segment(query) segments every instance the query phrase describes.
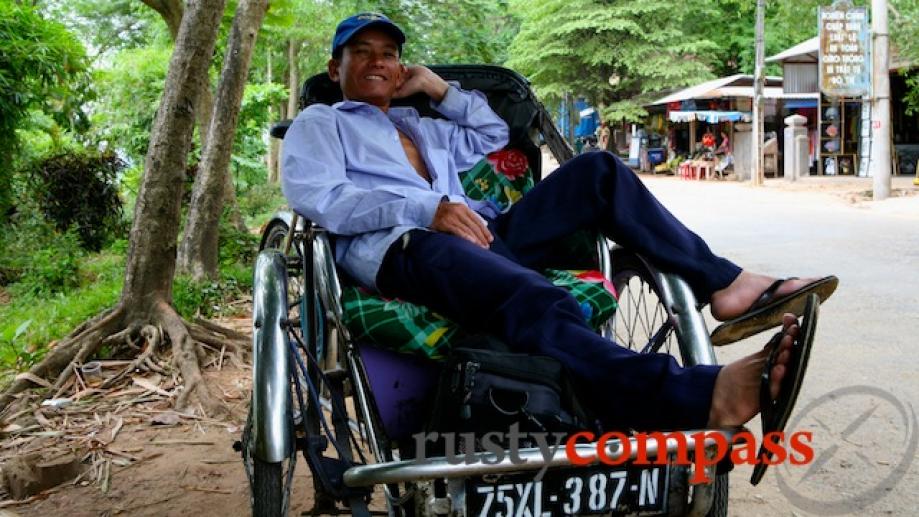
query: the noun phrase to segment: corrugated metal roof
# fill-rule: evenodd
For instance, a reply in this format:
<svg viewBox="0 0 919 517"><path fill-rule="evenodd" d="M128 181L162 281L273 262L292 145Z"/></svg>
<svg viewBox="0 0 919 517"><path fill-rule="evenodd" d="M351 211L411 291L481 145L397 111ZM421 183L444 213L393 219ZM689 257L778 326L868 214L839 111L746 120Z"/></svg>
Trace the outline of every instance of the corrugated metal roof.
<svg viewBox="0 0 919 517"><path fill-rule="evenodd" d="M817 59L817 54L819 51L819 37L815 37L798 44L775 55L765 59L766 62L780 61L796 57L799 57L808 55L815 60Z"/></svg>
<svg viewBox="0 0 919 517"><path fill-rule="evenodd" d="M738 74L709 81L678 91L652 102L649 106L694 99L710 99L726 97L753 97L753 75ZM782 78L771 76L766 78L767 86L764 93L774 90L781 92Z"/></svg>
<svg viewBox="0 0 919 517"><path fill-rule="evenodd" d="M781 61L797 57L801 57L807 55L813 58L815 65L818 58L819 48L819 36L807 40L796 45L780 53L765 59L766 62L772 62ZM914 66L913 62L907 59L903 58L895 47L891 45L889 60L889 70L894 71L903 68L911 68Z"/></svg>
<svg viewBox="0 0 919 517"><path fill-rule="evenodd" d="M713 91L714 97L745 97L752 98L754 95L754 90L752 86L727 86ZM763 93L765 98L778 98L782 92L782 87L765 87Z"/></svg>

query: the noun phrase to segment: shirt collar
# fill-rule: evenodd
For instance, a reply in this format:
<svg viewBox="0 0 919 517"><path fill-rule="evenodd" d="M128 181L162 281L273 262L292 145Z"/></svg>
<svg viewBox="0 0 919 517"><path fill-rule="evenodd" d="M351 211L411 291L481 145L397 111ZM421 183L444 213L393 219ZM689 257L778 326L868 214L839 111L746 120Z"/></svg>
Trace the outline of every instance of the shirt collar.
<svg viewBox="0 0 919 517"><path fill-rule="evenodd" d="M391 106L386 114L391 120L402 120L410 118L419 118L419 114L415 108L406 106ZM375 111L382 111L377 108L365 102L348 100L344 100L333 104L331 108L343 111L356 111L362 109L369 109Z"/></svg>
<svg viewBox="0 0 919 517"><path fill-rule="evenodd" d="M375 108L367 103L359 101L343 100L332 105L333 108L343 111L352 111L366 107L371 109Z"/></svg>

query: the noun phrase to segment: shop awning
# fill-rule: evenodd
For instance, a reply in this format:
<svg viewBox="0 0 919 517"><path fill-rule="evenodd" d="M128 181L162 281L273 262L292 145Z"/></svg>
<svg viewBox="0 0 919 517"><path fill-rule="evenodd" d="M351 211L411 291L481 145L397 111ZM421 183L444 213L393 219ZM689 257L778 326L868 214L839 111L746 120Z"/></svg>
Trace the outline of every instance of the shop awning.
<svg viewBox="0 0 919 517"><path fill-rule="evenodd" d="M696 120L713 124L723 122L750 121L750 115L739 111L722 111L700 110L698 111L673 111L669 112L669 120L672 122L688 122Z"/></svg>
<svg viewBox="0 0 919 517"><path fill-rule="evenodd" d="M784 101L785 108L789 109L812 108L817 108L818 104L817 99L791 99Z"/></svg>
<svg viewBox="0 0 919 517"><path fill-rule="evenodd" d="M669 111L669 120L672 122L689 122L696 119L695 112L693 111Z"/></svg>
<svg viewBox="0 0 919 517"><path fill-rule="evenodd" d="M753 75L738 74L701 83L672 93L648 104L649 106L689 100L719 99L727 97L753 97ZM783 79L779 77L765 77L766 95L771 88L781 93Z"/></svg>

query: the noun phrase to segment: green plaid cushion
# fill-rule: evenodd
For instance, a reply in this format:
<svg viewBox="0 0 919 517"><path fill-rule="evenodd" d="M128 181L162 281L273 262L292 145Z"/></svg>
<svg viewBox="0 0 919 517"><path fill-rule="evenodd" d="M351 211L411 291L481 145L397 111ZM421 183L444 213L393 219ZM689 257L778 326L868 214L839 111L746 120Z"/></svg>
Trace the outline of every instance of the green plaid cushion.
<svg viewBox="0 0 919 517"><path fill-rule="evenodd" d="M343 292L344 319L353 337L360 340L368 340L385 347L434 359L443 359L449 352L451 345L464 335L458 325L426 308L405 301L386 299L361 288L347 287ZM518 200L535 185L525 154L517 150L507 149L489 155L461 176L464 189L470 198L491 201L502 211ZM580 304L585 320L596 330L613 315L617 306L614 288L598 271L579 271L547 270L543 273L556 285L568 289ZM580 234L574 239L589 252L593 249L593 239Z"/></svg>
<svg viewBox="0 0 919 517"><path fill-rule="evenodd" d="M343 292L344 318L353 337L360 340L368 340L384 347L394 349L399 352L416 354L433 359L441 359L448 355L451 345L465 335L458 325L442 316L422 306L399 300L386 299L362 288L346 287ZM554 284L569 290L578 302L587 322L596 329L612 316L617 306L612 286L596 271L545 270L545 274Z"/></svg>

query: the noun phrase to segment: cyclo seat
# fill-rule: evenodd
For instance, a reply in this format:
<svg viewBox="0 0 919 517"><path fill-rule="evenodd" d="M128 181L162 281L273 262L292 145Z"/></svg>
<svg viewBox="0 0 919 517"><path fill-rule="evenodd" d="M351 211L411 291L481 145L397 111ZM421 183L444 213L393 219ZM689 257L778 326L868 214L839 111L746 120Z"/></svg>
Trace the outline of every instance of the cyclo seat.
<svg viewBox="0 0 919 517"><path fill-rule="evenodd" d="M439 376L438 363L448 356L453 345L468 336L458 325L425 307L399 300L388 299L347 281L346 275L339 275L344 280L342 292L343 320L360 351L383 428L390 439L404 438L422 428L425 411ZM460 176L466 193L472 199L488 199L503 210L527 193L541 177L542 154L533 136L539 133L557 156L571 156L571 151L558 134L543 106L534 97L525 78L508 69L487 65L446 65L429 67L448 81L455 81L464 89L475 89L485 94L491 107L509 125L509 143L504 149L490 154ZM598 331L616 310L614 288L596 268L598 267L596 236L585 232L561 243L575 259L571 265L574 269L551 269L542 271L553 283L570 291L580 304L586 321ZM318 103L330 105L343 100L340 88L325 72L307 79L299 93L300 108ZM430 99L423 93L394 101L392 105L414 107L422 117L443 118L431 105ZM272 128L272 135L279 137L286 133L287 121Z"/></svg>

